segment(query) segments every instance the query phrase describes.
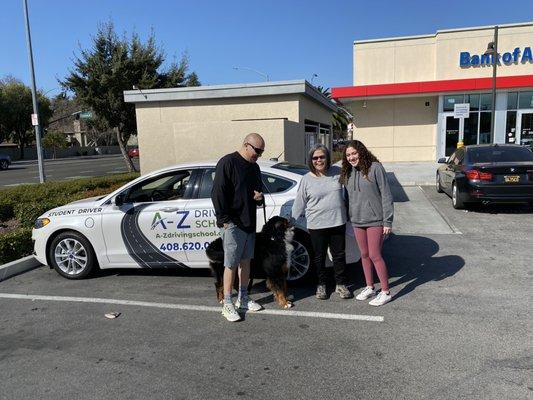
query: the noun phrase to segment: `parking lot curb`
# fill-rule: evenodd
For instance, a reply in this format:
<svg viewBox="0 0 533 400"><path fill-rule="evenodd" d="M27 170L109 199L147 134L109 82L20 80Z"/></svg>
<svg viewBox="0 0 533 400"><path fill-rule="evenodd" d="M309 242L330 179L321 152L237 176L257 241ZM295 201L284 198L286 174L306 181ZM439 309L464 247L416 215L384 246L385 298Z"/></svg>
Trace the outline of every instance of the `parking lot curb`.
<svg viewBox="0 0 533 400"><path fill-rule="evenodd" d="M36 268L42 264L32 255L26 257L1 265L0 266L0 282L1 282L13 276L18 275Z"/></svg>

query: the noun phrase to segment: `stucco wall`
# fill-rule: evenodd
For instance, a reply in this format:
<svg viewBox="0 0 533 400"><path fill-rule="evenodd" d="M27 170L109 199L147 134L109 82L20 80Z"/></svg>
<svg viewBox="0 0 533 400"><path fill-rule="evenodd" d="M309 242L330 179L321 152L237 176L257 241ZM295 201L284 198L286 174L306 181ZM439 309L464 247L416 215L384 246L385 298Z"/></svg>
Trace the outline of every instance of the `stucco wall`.
<svg viewBox="0 0 533 400"><path fill-rule="evenodd" d="M486 51L488 43L493 40L494 30L490 27L481 29L457 31L442 31L432 36L420 38L409 38L371 42L355 43L353 52L354 62L354 85L365 85L470 78L488 77L492 76L492 69L490 65L477 67L461 68L459 61L461 52L467 52L478 55L482 54ZM499 27L498 48L498 53L512 52L517 46L523 51L524 47L533 47L533 25ZM518 62L510 65L500 64L498 68L498 76L526 75L533 74L533 63L522 63Z"/></svg>
<svg viewBox="0 0 533 400"><path fill-rule="evenodd" d="M330 124L332 111L302 95L297 94L242 98L201 100L191 101L174 101L143 103L136 104L136 113L140 154L140 166L143 173L177 163L217 158L239 147L245 135L251 132L257 132L266 139L266 150L263 157L267 159L273 157L294 162L302 162L305 157L303 120L306 118Z"/></svg>
<svg viewBox="0 0 533 400"><path fill-rule="evenodd" d="M382 161L433 161L436 157L436 142L438 97L414 97L410 98L371 100L366 100L366 107L363 107L363 101L347 102L347 106L356 117L354 138L360 140Z"/></svg>

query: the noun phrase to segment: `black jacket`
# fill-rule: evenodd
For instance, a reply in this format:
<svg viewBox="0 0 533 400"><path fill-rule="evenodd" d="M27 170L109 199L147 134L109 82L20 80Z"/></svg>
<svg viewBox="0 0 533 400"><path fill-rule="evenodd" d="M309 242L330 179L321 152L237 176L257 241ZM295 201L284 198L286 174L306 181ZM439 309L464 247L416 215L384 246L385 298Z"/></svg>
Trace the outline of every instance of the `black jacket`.
<svg viewBox="0 0 533 400"><path fill-rule="evenodd" d="M237 151L221 158L217 164L211 197L215 210L217 221L217 226L222 227L224 223L228 223L232 222L241 229L247 232L252 233L256 231L256 220L257 206L262 202L257 202L253 199L254 195L254 191L262 192L262 184L259 166L255 163L248 162Z"/></svg>

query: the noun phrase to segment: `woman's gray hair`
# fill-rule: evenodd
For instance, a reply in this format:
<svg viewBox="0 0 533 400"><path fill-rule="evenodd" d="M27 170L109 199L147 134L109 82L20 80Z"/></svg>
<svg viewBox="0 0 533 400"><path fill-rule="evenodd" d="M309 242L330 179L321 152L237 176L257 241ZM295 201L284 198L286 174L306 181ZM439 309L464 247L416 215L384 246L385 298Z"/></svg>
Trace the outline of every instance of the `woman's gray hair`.
<svg viewBox="0 0 533 400"><path fill-rule="evenodd" d="M308 154L307 160L307 164L311 172L315 173L316 175L316 170L313 164L313 162L312 158L315 152L315 151L319 150L323 151L326 157L326 171L330 169L331 163L331 158L329 149L324 145L322 144L317 144L313 146L312 146Z"/></svg>

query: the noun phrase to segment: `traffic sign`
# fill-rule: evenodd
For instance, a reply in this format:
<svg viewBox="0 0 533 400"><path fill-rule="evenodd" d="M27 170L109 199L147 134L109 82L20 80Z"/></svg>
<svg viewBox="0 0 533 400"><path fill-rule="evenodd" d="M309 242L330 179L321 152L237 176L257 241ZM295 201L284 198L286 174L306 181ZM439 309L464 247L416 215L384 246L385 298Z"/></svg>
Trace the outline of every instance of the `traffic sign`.
<svg viewBox="0 0 533 400"><path fill-rule="evenodd" d="M91 111L84 111L80 113L80 119L87 120L92 119L93 116Z"/></svg>

